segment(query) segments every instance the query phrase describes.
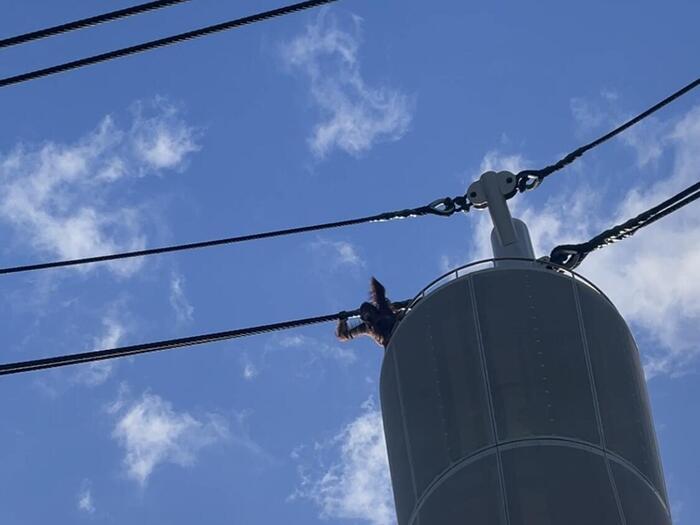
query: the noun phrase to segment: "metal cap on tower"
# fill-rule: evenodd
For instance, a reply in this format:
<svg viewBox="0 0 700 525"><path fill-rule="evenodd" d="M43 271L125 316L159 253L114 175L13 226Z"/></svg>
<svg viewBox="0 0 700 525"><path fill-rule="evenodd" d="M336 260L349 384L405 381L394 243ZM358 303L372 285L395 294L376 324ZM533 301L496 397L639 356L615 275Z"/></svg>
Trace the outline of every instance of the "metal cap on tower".
<svg viewBox="0 0 700 525"><path fill-rule="evenodd" d="M623 318L604 294L586 279L546 262L536 262L525 224L511 217L506 202L515 190L515 177L508 172L486 172L467 194L474 207L488 208L495 226L491 238L496 258L486 268L470 265L421 295L395 330L385 352L380 385L382 411L399 525L564 525L668 525L672 523L644 378L636 344Z"/></svg>

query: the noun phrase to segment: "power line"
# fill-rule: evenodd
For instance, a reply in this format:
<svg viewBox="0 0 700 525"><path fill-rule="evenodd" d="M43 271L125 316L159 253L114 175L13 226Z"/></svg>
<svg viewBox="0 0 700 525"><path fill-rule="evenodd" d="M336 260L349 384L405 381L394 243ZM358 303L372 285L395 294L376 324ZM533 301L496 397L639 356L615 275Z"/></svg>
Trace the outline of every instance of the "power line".
<svg viewBox="0 0 700 525"><path fill-rule="evenodd" d="M6 375L66 366L83 363L92 362L166 350L215 342L294 328L332 321L340 318L341 313L314 317L227 331L204 334L182 338L166 340L115 348L60 356L6 364L0 365L0 375ZM349 312L348 315L358 315L359 311Z"/></svg>
<svg viewBox="0 0 700 525"><path fill-rule="evenodd" d="M60 73L143 52L159 48L228 30L235 29L243 26L327 4L338 0L309 0L294 4L214 25L120 49L61 64L54 66L0 79L0 88Z"/></svg>
<svg viewBox="0 0 700 525"><path fill-rule="evenodd" d="M544 168L537 170L526 170L522 171L517 175L518 179L518 184L520 191L524 191L534 188L545 178L553 173L562 169L575 161L587 152L596 147L613 138L651 115L682 96L700 85L700 77L690 83L653 106L604 135L591 142L576 149L565 156L557 162Z"/></svg>
<svg viewBox="0 0 700 525"><path fill-rule="evenodd" d="M0 40L0 49L22 44L58 35L77 30L95 26L101 24L114 21L131 16L156 10L186 2L191 0L157 0L110 12L94 16L18 35Z"/></svg>
<svg viewBox="0 0 700 525"><path fill-rule="evenodd" d="M225 331L114 348L4 364L0 364L0 375L8 375L130 356L215 342L307 326L358 316L360 309L350 311L343 311L332 314ZM553 249L550 256L550 261L568 269L577 268L588 254L595 250L631 236L639 230L676 211L700 198L700 182L697 182L667 200L627 221L603 232L584 243L573 245L560 245ZM394 303L399 309L411 306L411 300Z"/></svg>
<svg viewBox="0 0 700 525"><path fill-rule="evenodd" d="M223 341L227 340L296 328L334 321L339 319L359 316L360 309L350 311L343 311L327 315L299 319L277 323L254 326L245 328L204 334L182 338L172 339L114 348L11 363L0 364L0 375L9 375L99 361L148 353ZM399 308L407 307L410 301L404 301L393 304Z"/></svg>
<svg viewBox="0 0 700 525"><path fill-rule="evenodd" d="M641 229L674 212L700 198L700 182L698 182L656 206L647 210L622 224L613 227L599 234L584 243L572 245L561 245L554 248L551 253L550 260L569 269L573 269L580 265L587 255L593 251L609 245L631 236Z"/></svg>
<svg viewBox="0 0 700 525"><path fill-rule="evenodd" d="M258 233L162 247L127 252L25 265L12 267L0 268L0 275L33 271L52 268L65 267L133 258L182 251L206 248L224 245L324 230L368 223L383 222L398 219L430 215L449 216L459 211L468 212L470 205L464 197L439 199L425 206L388 212L352 219L299 227L276 230Z"/></svg>

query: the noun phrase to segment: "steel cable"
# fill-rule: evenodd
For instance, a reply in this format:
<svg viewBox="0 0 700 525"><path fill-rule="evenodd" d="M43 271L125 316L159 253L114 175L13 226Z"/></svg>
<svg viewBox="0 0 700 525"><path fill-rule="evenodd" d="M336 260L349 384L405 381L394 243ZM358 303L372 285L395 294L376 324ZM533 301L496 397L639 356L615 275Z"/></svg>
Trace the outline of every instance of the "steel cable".
<svg viewBox="0 0 700 525"><path fill-rule="evenodd" d="M203 334L181 338L158 341L108 349L92 351L11 363L0 364L0 375L8 375L54 368L131 356L192 346L275 332L289 329L302 327L359 316L360 309L350 311L343 311L327 315L305 318L282 322L255 326L232 330ZM399 308L406 308L410 301L401 301L393 304Z"/></svg>
<svg viewBox="0 0 700 525"><path fill-rule="evenodd" d="M0 49L18 45L58 35L77 30L92 27L97 25L156 10L186 2L192 0L157 0L110 12L94 16L22 34L0 40Z"/></svg>
<svg viewBox="0 0 700 525"><path fill-rule="evenodd" d="M469 205L464 197L448 198L437 200L425 206L388 212L352 219L299 227L290 228L225 238L125 252L103 255L0 268L0 275L17 273L119 260L167 253L205 248L297 234L344 227L366 223L383 222L398 219L428 215L449 216L459 211L468 211Z"/></svg>
<svg viewBox="0 0 700 525"><path fill-rule="evenodd" d="M0 79L0 88L84 67L119 58L163 47L182 42L255 23L338 1L339 0L309 0L214 25L120 49L115 50L81 59L13 76Z"/></svg>
<svg viewBox="0 0 700 525"><path fill-rule="evenodd" d="M604 231L584 243L568 245L561 245L554 248L551 253L549 259L555 263L570 269L576 268L593 251L609 245L631 236L641 229L676 211L700 198L700 182L697 182L660 204L649 209L621 224Z"/></svg>
<svg viewBox="0 0 700 525"><path fill-rule="evenodd" d="M518 173L518 187L521 192L534 188L547 177L569 165L579 158L587 152L596 147L613 138L651 115L700 85L700 77L693 81L648 109L602 136L593 141L574 150L555 163L538 170L525 170Z"/></svg>

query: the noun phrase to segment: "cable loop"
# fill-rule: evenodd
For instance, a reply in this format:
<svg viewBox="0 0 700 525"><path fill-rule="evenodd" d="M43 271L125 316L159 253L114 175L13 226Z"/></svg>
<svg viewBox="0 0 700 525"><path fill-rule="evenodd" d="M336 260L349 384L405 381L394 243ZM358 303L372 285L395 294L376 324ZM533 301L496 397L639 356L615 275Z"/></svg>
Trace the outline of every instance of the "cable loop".
<svg viewBox="0 0 700 525"><path fill-rule="evenodd" d="M517 187L519 192L523 193L534 189L538 187L542 182L543 178L537 170L528 170L520 172L517 176Z"/></svg>
<svg viewBox="0 0 700 525"><path fill-rule="evenodd" d="M428 208L432 214L442 216L450 216L457 211L454 200L449 197L445 197L447 198L438 199L432 202L428 206Z"/></svg>
<svg viewBox="0 0 700 525"><path fill-rule="evenodd" d="M461 195L453 199L456 209L456 211L460 211L465 213L468 212L471 206L471 203L465 195Z"/></svg>
<svg viewBox="0 0 700 525"><path fill-rule="evenodd" d="M583 245L562 245L553 249L549 257L551 262L571 270L577 268L582 262L588 253L583 247Z"/></svg>

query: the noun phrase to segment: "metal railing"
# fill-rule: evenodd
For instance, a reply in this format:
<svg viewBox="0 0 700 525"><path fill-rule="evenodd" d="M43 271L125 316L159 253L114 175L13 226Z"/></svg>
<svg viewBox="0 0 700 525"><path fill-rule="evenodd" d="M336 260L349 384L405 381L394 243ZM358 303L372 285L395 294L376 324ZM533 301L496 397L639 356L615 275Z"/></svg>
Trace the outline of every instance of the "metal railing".
<svg viewBox="0 0 700 525"><path fill-rule="evenodd" d="M408 309L414 307L417 302L438 289L447 283L475 272L495 268L496 262L504 261L530 263L542 270L554 271L558 273L563 274L586 285L598 293L603 297L614 307L612 301L606 296L604 292L588 279L577 273L565 267L558 264L543 260L520 258L494 258L484 259L472 262L449 271L432 281L421 290L414 298L409 305Z"/></svg>

